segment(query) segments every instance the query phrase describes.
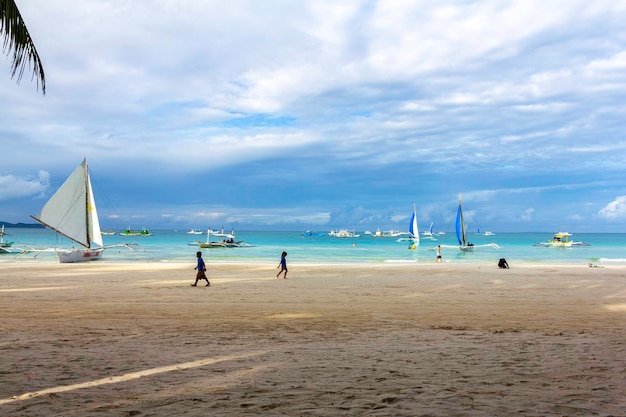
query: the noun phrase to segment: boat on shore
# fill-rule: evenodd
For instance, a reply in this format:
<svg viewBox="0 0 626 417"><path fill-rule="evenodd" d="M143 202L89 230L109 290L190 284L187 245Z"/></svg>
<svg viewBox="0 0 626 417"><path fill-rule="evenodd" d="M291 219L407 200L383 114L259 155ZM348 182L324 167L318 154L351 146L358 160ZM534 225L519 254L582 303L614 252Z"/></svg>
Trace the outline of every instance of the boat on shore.
<svg viewBox="0 0 626 417"><path fill-rule="evenodd" d="M59 248L38 250L34 249L26 249L21 253L38 252L47 252L54 250L57 254L61 263L74 263L101 259L103 251L107 248L123 246L129 247L125 244L112 245L104 247L97 210L91 184L88 166L85 158L43 207L38 216L29 216L39 223L83 247L79 248L63 249Z"/></svg>

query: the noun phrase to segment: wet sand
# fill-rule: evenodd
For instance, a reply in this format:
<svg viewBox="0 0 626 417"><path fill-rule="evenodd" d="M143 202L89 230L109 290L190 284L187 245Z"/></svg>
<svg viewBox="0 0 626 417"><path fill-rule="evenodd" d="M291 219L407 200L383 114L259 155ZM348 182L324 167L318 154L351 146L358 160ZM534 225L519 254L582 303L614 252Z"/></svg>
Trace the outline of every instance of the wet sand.
<svg viewBox="0 0 626 417"><path fill-rule="evenodd" d="M192 287L195 264L120 264L112 263L68 264L3 262L0 278L0 415L13 416L236 416L253 415L276 416L625 416L626 408L626 267L589 268L585 265L525 265L506 270L483 264L448 264L289 265L288 280L276 279L276 264L208 264L211 287Z"/></svg>

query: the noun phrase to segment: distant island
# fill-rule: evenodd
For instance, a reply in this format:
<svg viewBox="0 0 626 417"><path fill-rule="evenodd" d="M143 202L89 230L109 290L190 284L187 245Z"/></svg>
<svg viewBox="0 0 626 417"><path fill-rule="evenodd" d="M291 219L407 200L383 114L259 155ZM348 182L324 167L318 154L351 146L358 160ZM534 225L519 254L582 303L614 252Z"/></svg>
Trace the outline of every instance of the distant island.
<svg viewBox="0 0 626 417"><path fill-rule="evenodd" d="M44 226L40 224L34 223L23 223L19 222L14 224L9 222L4 222L0 221L0 226L3 225L7 228L44 228Z"/></svg>

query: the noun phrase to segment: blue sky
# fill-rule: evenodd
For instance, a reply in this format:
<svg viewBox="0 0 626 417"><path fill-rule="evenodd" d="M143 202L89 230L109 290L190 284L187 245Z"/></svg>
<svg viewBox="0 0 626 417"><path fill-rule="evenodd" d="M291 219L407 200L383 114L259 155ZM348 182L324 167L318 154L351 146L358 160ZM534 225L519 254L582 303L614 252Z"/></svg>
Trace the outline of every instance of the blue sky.
<svg viewBox="0 0 626 417"><path fill-rule="evenodd" d="M79 163L87 156L103 227L146 227L154 229L227 228L254 230L406 229L415 203L420 227L452 231L458 196L461 192L470 228L497 231L626 232L626 96L626 2L604 0L436 1L194 1L53 1L18 0L18 5L45 66L47 94L43 97L27 74L18 86L10 77L10 59L0 58L6 76L0 78L0 221L28 222Z"/></svg>

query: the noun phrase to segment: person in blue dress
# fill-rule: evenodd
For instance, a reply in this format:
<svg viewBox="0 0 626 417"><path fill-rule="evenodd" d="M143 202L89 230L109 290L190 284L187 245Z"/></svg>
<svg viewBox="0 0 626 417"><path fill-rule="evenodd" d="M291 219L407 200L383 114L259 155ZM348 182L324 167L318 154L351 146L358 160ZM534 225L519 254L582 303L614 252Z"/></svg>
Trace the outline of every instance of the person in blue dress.
<svg viewBox="0 0 626 417"><path fill-rule="evenodd" d="M206 280L207 283L206 286L210 286L210 283L205 273L206 271L206 267L202 257L202 252L198 251L196 255L197 259L197 266L193 269L197 270L196 279L194 284L191 284L191 286L197 286L197 284L199 280Z"/></svg>
<svg viewBox="0 0 626 417"><path fill-rule="evenodd" d="M287 279L287 275L288 269L287 270L286 260L287 252L283 251L282 253L280 262L277 268L282 268L279 272L276 277L279 278L280 274L284 271L284 279Z"/></svg>

